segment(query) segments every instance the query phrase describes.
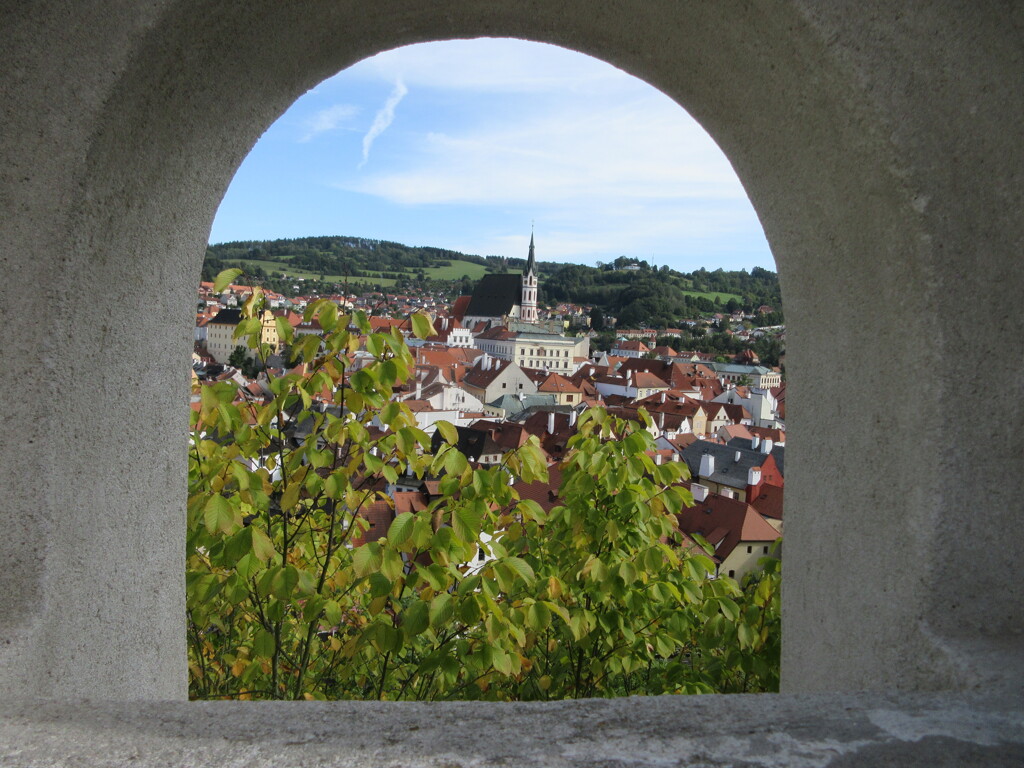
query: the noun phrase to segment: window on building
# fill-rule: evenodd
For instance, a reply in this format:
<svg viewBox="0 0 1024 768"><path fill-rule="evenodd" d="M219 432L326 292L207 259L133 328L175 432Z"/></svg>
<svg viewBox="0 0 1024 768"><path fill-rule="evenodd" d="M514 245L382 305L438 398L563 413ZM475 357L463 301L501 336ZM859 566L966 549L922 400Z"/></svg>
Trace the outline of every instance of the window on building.
<svg viewBox="0 0 1024 768"><path fill-rule="evenodd" d="M747 548L747 552L750 553L752 553L752 546L748 546Z"/></svg>

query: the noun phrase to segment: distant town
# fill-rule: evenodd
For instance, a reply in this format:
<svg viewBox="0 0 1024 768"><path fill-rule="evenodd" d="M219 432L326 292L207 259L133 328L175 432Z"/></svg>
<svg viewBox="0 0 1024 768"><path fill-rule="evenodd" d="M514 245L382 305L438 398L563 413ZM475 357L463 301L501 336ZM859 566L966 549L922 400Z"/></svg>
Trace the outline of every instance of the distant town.
<svg viewBox="0 0 1024 768"><path fill-rule="evenodd" d="M457 427L460 449L473 462L491 466L535 435L552 466L548 485L519 483L518 493L549 509L558 501L558 465L581 412L599 405L618 417L639 421L644 408L657 447L650 458L655 463L686 462L694 505L678 514L679 529L686 535L700 534L713 548L717 573L742 580L782 535L785 444L784 324L780 305L743 306L735 297L668 303L682 310L675 327L626 327L599 305L568 301L542 301L543 281L532 236L529 251L518 272L507 267L446 285L431 280L405 281L400 289L377 286L331 293L325 281L288 277L286 270L275 274L274 285L292 290L264 289L269 306L262 324L262 341L277 353L261 364L233 336L252 285L233 284L217 294L211 281L199 283L192 376L198 384L233 378L239 385L239 397L259 402L271 396L270 379L288 369L289 350L280 343L278 318L292 326L294 339L323 332L316 320L305 321L302 312L310 302L327 297L345 312L363 311L373 332L401 331L416 358L415 374L395 388L394 397L413 410L420 428L431 435L442 419ZM394 504L374 505L368 539L382 535L399 510L428 504L438 484L404 477L386 489ZM436 334L422 341L413 335L409 316L416 311L430 316ZM626 272L653 271L647 263L625 259L609 267ZM355 354L351 370L359 369L361 351ZM464 295L450 287L471 287ZM307 284L321 289L302 293Z"/></svg>

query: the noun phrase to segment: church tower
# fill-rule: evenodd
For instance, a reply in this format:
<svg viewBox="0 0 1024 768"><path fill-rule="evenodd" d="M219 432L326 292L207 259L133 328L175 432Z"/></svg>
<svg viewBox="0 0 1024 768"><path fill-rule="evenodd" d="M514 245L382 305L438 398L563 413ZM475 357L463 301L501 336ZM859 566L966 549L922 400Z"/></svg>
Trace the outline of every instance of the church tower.
<svg viewBox="0 0 1024 768"><path fill-rule="evenodd" d="M531 231L531 237L527 264L522 277L522 290L520 318L524 323L536 323L538 319L537 308L537 283L535 257L535 250L533 233Z"/></svg>

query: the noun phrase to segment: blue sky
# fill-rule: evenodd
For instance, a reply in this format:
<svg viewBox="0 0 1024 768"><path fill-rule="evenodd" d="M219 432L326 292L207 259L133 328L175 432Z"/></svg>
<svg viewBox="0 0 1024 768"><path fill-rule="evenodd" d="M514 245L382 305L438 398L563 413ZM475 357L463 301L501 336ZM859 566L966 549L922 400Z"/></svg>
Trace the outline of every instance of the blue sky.
<svg viewBox="0 0 1024 768"><path fill-rule="evenodd" d="M255 240L312 235L352 235L479 254L524 257L533 223L539 259L592 264L625 255L686 271L701 267L735 269L775 266L756 215L729 163L713 141L685 111L653 87L601 61L549 45L512 40L479 39L408 46L367 59L329 79L303 96L269 128L239 169L217 213L209 241Z"/></svg>

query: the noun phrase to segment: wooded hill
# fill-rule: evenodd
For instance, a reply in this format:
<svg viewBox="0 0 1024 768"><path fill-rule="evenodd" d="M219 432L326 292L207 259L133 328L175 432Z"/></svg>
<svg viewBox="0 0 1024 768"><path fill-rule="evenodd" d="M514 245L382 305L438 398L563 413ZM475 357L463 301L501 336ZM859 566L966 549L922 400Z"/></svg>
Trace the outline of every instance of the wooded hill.
<svg viewBox="0 0 1024 768"><path fill-rule="evenodd" d="M488 272L522 271L526 259L505 259L495 256L481 256L433 247L415 247L393 242L354 237L336 236L257 241L239 241L208 246L203 268L203 280L209 280L221 270L233 266L242 267L250 278L285 295L338 292L342 285L355 292L387 287L396 290L438 291L453 296L470 292L476 281ZM566 302L597 307L604 315L618 317L619 326L673 327L682 320L716 312L756 309L765 304L776 310L766 320L782 323L782 307L777 274L755 266L750 272L700 269L686 274L665 266L652 267L645 261L624 256L598 267L538 261L541 303L554 304Z"/></svg>

